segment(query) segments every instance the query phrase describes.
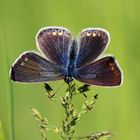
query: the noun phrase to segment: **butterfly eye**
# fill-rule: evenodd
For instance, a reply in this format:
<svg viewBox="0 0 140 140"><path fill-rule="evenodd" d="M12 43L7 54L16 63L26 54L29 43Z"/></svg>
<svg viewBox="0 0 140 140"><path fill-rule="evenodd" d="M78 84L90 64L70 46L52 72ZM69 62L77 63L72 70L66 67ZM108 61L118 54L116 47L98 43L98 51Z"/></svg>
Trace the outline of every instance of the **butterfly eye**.
<svg viewBox="0 0 140 140"><path fill-rule="evenodd" d="M66 76L64 79L65 82L68 83L72 82L74 79L71 77Z"/></svg>

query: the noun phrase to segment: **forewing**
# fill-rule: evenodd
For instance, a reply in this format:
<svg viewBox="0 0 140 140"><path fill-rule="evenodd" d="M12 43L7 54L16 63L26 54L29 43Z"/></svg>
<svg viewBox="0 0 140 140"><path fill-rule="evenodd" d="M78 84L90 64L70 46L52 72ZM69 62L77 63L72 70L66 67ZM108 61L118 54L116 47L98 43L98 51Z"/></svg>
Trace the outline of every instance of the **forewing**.
<svg viewBox="0 0 140 140"><path fill-rule="evenodd" d="M69 53L69 49L71 44L72 38L70 33L67 29L60 27L46 27L48 28L44 28L39 31L36 37L38 47L45 56L52 62L60 66L66 66L68 61Z"/></svg>
<svg viewBox="0 0 140 140"><path fill-rule="evenodd" d="M107 56L109 57L105 57L99 60L84 67L77 69L77 70L75 78L80 81L84 83L92 85L107 86L117 86L121 84L122 79L121 75L122 75L119 67L115 61L115 59L111 56Z"/></svg>
<svg viewBox="0 0 140 140"><path fill-rule="evenodd" d="M83 66L89 64L95 60L105 49L109 42L109 34L106 30L98 28L88 28L81 32L80 36L79 45L79 51L77 56L76 65L78 67Z"/></svg>
<svg viewBox="0 0 140 140"><path fill-rule="evenodd" d="M27 52L23 54L22 54L14 64L11 69L10 74L10 76L11 80L21 82L43 82L57 80L64 78L63 74L61 73L62 69L60 67L56 66L52 63L35 53L33 52Z"/></svg>

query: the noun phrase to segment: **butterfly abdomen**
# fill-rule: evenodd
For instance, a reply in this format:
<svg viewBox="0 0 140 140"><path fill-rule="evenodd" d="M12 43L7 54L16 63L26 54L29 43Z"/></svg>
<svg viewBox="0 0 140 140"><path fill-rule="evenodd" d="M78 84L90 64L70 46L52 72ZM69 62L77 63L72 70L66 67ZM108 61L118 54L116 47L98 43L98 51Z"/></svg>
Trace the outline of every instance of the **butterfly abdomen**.
<svg viewBox="0 0 140 140"><path fill-rule="evenodd" d="M76 66L75 67L75 63L77 52L77 41L75 40L73 40L72 44L71 44L69 58L67 72L67 74L69 77L73 77L74 75L74 70Z"/></svg>

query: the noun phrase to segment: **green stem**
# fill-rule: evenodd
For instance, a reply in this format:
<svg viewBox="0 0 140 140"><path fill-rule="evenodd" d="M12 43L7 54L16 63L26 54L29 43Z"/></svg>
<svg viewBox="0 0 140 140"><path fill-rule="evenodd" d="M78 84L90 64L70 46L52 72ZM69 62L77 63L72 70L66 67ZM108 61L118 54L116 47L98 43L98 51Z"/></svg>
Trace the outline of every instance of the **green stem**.
<svg viewBox="0 0 140 140"><path fill-rule="evenodd" d="M7 89L8 89L7 95L8 105L8 112L9 112L8 116L9 132L9 140L15 140L15 135L14 120L14 99L13 95L14 96L13 90L12 83L8 80L7 81L7 85L8 85ZM3 29L1 24L0 28L1 27L1 36L0 34L1 41L2 51L6 65L5 68L5 70L8 75L7 74L7 79L10 79L9 78L9 65L8 56L7 51L8 53L4 40L4 31L2 29Z"/></svg>
<svg viewBox="0 0 140 140"><path fill-rule="evenodd" d="M65 116L63 120L62 121L63 123L61 128L56 127L52 126L50 126L46 118L41 115L35 108L32 108L32 113L34 118L39 122L41 130L40 128L40 130L42 138L42 140L47 140L46 133L46 132L50 131L57 134L64 140L73 140L71 139L80 140L86 140L84 139L93 140L98 140L102 138L106 138L106 139L111 137L112 135L113 134L109 131L104 131L95 133L85 136L74 136L74 132L75 132L74 126L76 126L77 122L82 116L83 114L87 113L93 109L93 107L97 100L97 94L89 100L86 100L84 104L83 102L82 109L79 113L78 113L74 107L72 101L75 95L79 92L76 87L77 87L75 83L71 83L68 85L68 89L65 95L61 99L61 103L65 111ZM82 86L81 90L83 88ZM81 91L80 93L82 93ZM49 98L50 100L50 97Z"/></svg>
<svg viewBox="0 0 140 140"><path fill-rule="evenodd" d="M73 136L74 132L73 126L77 125L76 124L77 118L78 120L76 112L73 106L72 101L74 93L72 86L76 86L75 85L71 83L71 84L68 85L68 89L66 94L65 95L62 99L62 105L65 111L65 119L64 117L62 128L64 137L62 138L66 140L71 140Z"/></svg>

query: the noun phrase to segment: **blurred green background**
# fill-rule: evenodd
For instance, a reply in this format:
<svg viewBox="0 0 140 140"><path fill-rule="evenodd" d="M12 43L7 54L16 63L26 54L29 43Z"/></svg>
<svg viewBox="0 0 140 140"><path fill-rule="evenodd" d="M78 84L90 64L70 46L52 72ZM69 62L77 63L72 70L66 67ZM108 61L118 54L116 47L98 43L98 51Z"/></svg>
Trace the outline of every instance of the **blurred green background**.
<svg viewBox="0 0 140 140"><path fill-rule="evenodd" d="M35 39L35 35L40 28L47 26L63 26L71 30L74 35L76 35L83 29L89 27L101 27L106 29L110 32L111 40L109 47L105 53L108 54L113 54L117 59L124 73L124 81L122 86L117 88L102 88L93 86L88 94L91 96L96 93L99 93L99 99L92 113L84 116L78 124L76 128L76 135L84 135L99 131L108 129L118 133L111 140L136 140L140 139L140 97L139 92L140 76L139 72L140 68L140 38L139 40L140 32L140 0L119 0L115 1L109 0L69 0L71 1L63 0L0 0L0 120L2 125L0 125L0 140L26 140L40 140L39 127L37 122L33 120L30 108L32 106L36 107L43 115L47 116L50 123L60 126L64 113L59 102L55 103L50 101L45 94L45 91L42 84L24 84L14 83L9 80L9 70L12 64L19 55L25 51L30 50L36 50ZM81 96L77 96L74 102L79 108L85 99ZM60 138L51 133L48 133L48 139L59 140ZM58 84L63 82L52 82L51 84L53 88L57 88ZM57 94L58 98L66 92L64 90ZM14 139L12 139L12 130L14 133ZM13 121L13 125L9 123Z"/></svg>

